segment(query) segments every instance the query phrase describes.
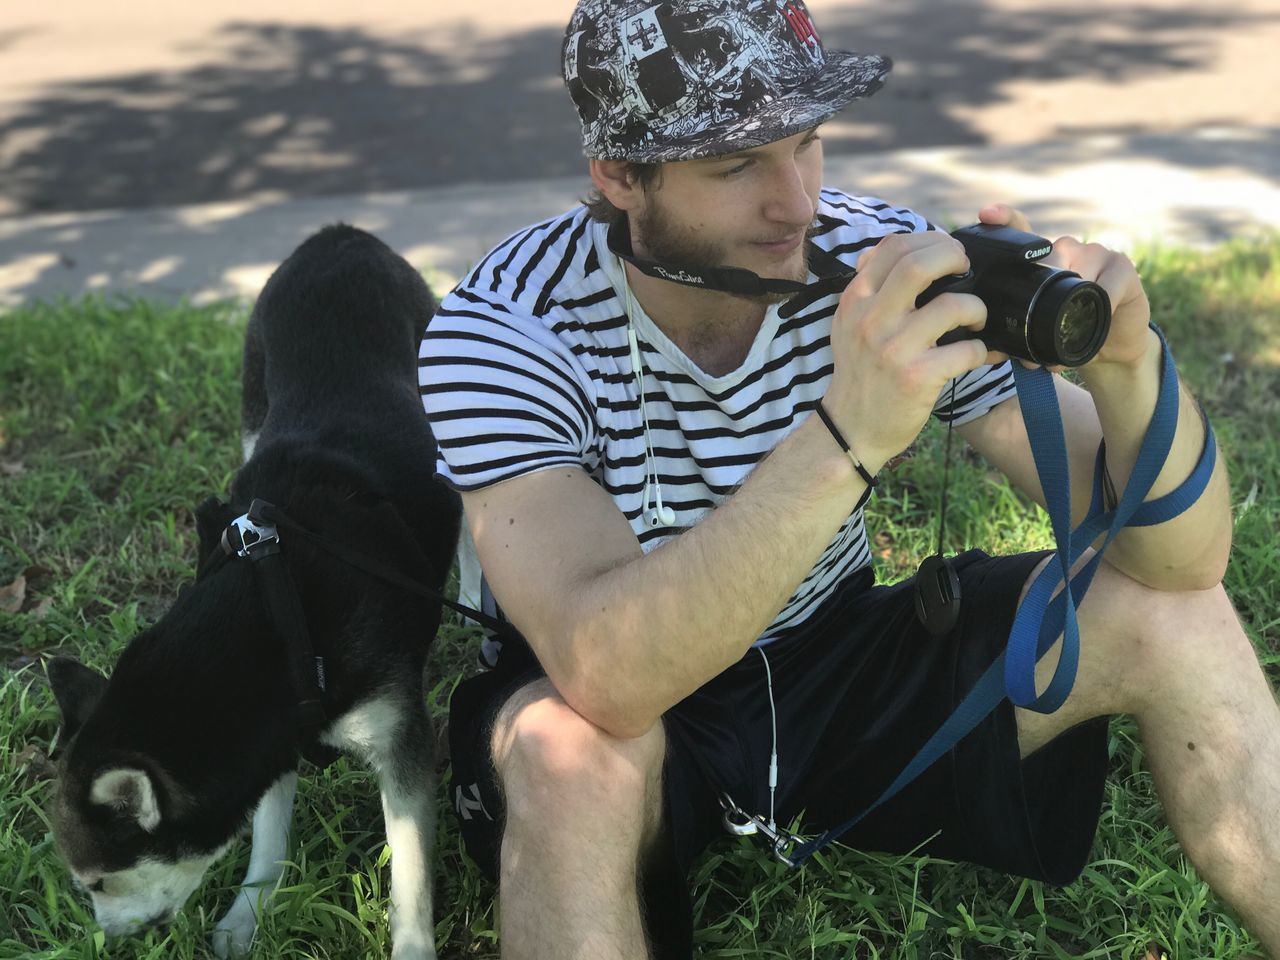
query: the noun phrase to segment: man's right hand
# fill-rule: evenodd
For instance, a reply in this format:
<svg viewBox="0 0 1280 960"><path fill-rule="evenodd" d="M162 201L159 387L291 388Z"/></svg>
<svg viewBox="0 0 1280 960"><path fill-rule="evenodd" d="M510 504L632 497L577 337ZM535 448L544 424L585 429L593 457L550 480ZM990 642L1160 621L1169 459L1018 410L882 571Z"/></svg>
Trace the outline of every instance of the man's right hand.
<svg viewBox="0 0 1280 960"><path fill-rule="evenodd" d="M973 294L945 293L916 310L915 300L934 280L950 274L963 274L970 266L961 243L944 232L888 235L860 258L857 275L843 293L832 322L833 376L823 404L858 458L873 473L912 443L924 426L943 387L952 378L1004 357L987 351L981 340L973 339L937 346L937 338L961 325L979 331L986 323L986 305Z"/></svg>

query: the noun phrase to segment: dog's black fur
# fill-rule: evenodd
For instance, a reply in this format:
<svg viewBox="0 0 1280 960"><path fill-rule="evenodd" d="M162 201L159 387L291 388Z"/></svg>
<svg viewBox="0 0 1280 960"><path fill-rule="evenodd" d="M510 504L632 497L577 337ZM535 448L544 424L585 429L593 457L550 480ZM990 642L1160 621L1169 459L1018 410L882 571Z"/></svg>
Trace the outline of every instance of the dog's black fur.
<svg viewBox="0 0 1280 960"><path fill-rule="evenodd" d="M327 540L346 545L438 590L442 588L454 554L460 519L460 498L434 477L435 444L418 398L416 348L435 303L420 274L373 236L341 224L322 230L302 244L270 277L252 313L244 351L242 426L248 460L234 477L228 503L210 497L196 509L201 574L163 617L129 644L108 681L69 660L51 661L49 671L70 741L61 762L55 824L58 840L74 871L92 877L128 868L143 856L171 861L218 852L243 825L265 793L298 764L299 743L285 641L272 633L251 560L236 559L212 569L224 528L257 498L271 502ZM327 661L326 715L332 722L376 701L390 706L392 743L354 745L377 766L384 783L431 775L433 738L424 703L423 672L427 649L440 623L441 605L385 584L282 530L281 552L298 592L315 652ZM143 770L154 786L160 822L140 825L137 797L90 798L104 770ZM330 727L330 743L349 746L335 727Z"/></svg>

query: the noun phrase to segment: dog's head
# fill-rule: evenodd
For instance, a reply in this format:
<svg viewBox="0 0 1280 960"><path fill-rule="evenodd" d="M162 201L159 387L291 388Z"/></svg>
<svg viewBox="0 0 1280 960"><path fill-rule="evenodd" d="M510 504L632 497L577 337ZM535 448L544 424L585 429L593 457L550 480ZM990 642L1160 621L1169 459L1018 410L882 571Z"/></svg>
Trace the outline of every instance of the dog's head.
<svg viewBox="0 0 1280 960"><path fill-rule="evenodd" d="M156 763L142 755L122 752L108 746L109 731L95 730L93 714L107 690L107 678L69 658L55 658L46 668L63 720L62 741L65 746L60 762L57 792L51 813L55 840L70 869L75 885L91 897L96 920L108 935L122 935L170 922L199 884L205 871L228 846L194 839L180 825L191 804L182 787Z"/></svg>

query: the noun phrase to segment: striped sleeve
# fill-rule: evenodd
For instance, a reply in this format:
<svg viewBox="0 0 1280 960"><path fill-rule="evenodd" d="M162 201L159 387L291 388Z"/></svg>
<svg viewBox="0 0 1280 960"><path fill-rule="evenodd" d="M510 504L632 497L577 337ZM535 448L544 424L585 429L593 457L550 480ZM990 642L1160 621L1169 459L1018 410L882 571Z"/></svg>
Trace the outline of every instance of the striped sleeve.
<svg viewBox="0 0 1280 960"><path fill-rule="evenodd" d="M950 381L943 389L933 409L934 414L941 422L951 422L958 426L979 418L1000 403L1015 396L1016 392L1010 360L998 364L982 366ZM953 404L952 397L952 384L955 388Z"/></svg>
<svg viewBox="0 0 1280 960"><path fill-rule="evenodd" d="M573 356L541 322L519 314L513 305L458 291L448 295L426 329L419 356L419 391L438 446L436 474L452 488L466 493L537 470L569 465L589 468L589 455L596 443L595 418L585 385L590 383Z"/></svg>

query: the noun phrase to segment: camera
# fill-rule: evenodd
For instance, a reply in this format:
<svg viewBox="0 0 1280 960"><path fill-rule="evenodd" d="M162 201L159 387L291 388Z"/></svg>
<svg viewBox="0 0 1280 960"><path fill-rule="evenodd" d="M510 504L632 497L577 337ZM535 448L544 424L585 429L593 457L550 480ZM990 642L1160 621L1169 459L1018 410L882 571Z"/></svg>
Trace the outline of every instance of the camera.
<svg viewBox="0 0 1280 960"><path fill-rule="evenodd" d="M988 314L984 330L974 331L963 328L950 331L938 340L939 345L966 339L981 339L989 349L1044 365L1078 367L1088 362L1101 349L1110 328L1111 304L1105 289L1093 282L1085 280L1073 272L1036 263L1050 253L1052 246L1048 239L1007 227L979 223L955 230L950 234L963 244L972 267L963 275L951 275L937 279L915 300L918 309L940 294L950 292L973 293L985 303Z"/></svg>

